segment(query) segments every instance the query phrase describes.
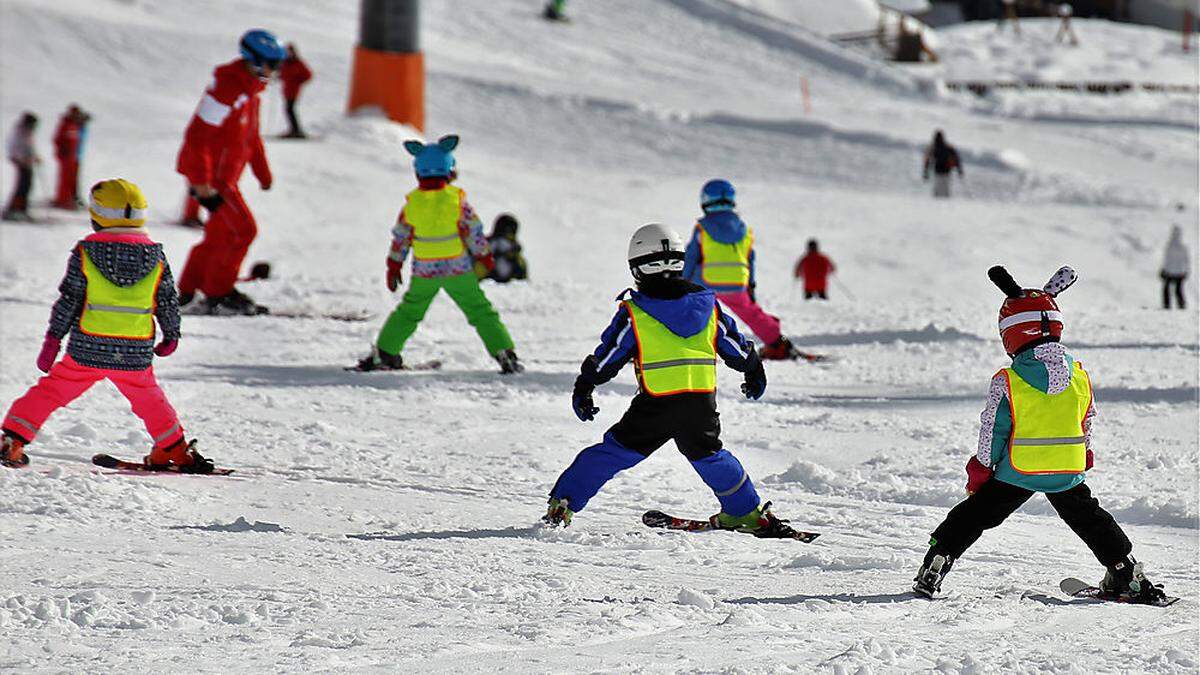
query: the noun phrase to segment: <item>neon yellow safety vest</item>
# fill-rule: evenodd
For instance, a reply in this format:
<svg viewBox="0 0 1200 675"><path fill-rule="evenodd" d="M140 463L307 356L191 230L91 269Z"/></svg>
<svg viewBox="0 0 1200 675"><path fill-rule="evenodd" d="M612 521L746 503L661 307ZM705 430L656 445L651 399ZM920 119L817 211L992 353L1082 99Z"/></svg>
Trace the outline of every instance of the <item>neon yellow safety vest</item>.
<svg viewBox="0 0 1200 675"><path fill-rule="evenodd" d="M1084 472L1086 467L1086 449L1084 437L1083 422L1092 402L1092 390L1089 376L1079 362L1075 362L1071 381L1067 389L1056 395L1045 393L1028 384L1011 368L1005 368L1013 425L1009 449L1009 460L1014 471L1028 475L1065 474Z"/></svg>
<svg viewBox="0 0 1200 675"><path fill-rule="evenodd" d="M157 292L163 271L163 262L159 262L151 272L131 286L120 286L109 280L91 260L85 249L81 245L80 250L83 272L87 281L84 306L79 321L79 328L86 334L94 336L133 339L152 339L155 333L154 318Z"/></svg>
<svg viewBox="0 0 1200 675"><path fill-rule="evenodd" d="M638 350L637 369L642 389L653 396L661 396L692 392L714 392L716 388L716 365L717 311L716 306L705 329L690 337L681 337L672 332L668 327L630 301L625 301L625 305L630 314Z"/></svg>
<svg viewBox="0 0 1200 675"><path fill-rule="evenodd" d="M750 267L749 260L753 242L753 233L748 229L742 240L734 244L721 243L712 238L701 224L696 226L700 229L701 259L701 268L702 278L706 284L722 286L748 286L750 278Z"/></svg>
<svg viewBox="0 0 1200 675"><path fill-rule="evenodd" d="M453 259L463 255L466 249L458 230L458 223L465 192L454 186L448 185L439 190L414 190L407 195L404 216L405 220L413 229L413 251L415 259L428 261Z"/></svg>

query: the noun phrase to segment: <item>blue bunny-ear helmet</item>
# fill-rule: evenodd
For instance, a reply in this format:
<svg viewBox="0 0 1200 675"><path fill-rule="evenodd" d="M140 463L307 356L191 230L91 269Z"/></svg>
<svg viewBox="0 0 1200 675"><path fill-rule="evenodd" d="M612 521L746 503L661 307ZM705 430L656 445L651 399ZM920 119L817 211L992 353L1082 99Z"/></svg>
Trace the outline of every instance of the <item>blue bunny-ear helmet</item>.
<svg viewBox="0 0 1200 675"><path fill-rule="evenodd" d="M435 144L427 144L414 140L407 141L403 144L407 152L414 157L413 165L417 178L430 178L441 177L449 179L455 174L456 162L452 152L459 144L459 135L447 135L442 137Z"/></svg>

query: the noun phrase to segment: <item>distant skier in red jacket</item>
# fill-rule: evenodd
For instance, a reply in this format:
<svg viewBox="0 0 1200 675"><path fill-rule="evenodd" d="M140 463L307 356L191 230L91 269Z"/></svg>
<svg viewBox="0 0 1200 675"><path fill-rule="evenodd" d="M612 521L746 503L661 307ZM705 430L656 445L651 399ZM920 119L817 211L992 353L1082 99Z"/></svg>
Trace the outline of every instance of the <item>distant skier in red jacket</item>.
<svg viewBox="0 0 1200 675"><path fill-rule="evenodd" d="M78 194L78 176L86 132L86 126L90 116L72 103L60 119L53 139L56 157L59 164L59 179L53 206L60 209L77 210L80 205Z"/></svg>
<svg viewBox="0 0 1200 675"><path fill-rule="evenodd" d="M805 299L816 297L827 301L827 279L829 274L835 272L836 268L830 259L819 251L818 242L814 239L810 239L807 244L807 253L797 261L793 275L798 279L803 278Z"/></svg>
<svg viewBox="0 0 1200 675"><path fill-rule="evenodd" d="M286 53L273 34L263 30L250 30L241 39L241 58L218 67L185 133L185 139L178 156L176 170L187 178L191 192L210 213L203 240L192 249L179 281L181 306L190 303L198 290L204 293L206 311L211 314L258 314L267 311L234 287L243 260L257 233L256 223L238 187L238 179L248 162L263 191L271 188L272 177L259 132L259 96L268 81L277 71Z"/></svg>
<svg viewBox="0 0 1200 675"><path fill-rule="evenodd" d="M282 91L289 123L291 129L282 137L302 139L307 137L303 131L297 117L295 108L302 86L312 78L312 73L306 64L299 56L294 43L288 43L287 48L287 56L281 65L280 76L282 83Z"/></svg>

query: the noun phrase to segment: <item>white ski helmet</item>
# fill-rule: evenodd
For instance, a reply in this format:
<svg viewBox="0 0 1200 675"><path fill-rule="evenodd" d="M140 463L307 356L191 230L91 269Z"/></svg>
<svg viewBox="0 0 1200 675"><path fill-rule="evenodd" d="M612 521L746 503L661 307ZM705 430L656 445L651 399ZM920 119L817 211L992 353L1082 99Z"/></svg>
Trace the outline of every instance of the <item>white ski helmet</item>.
<svg viewBox="0 0 1200 675"><path fill-rule="evenodd" d="M651 275L673 273L677 275L683 271L685 256L681 239L678 234L661 224L653 223L640 227L631 238L628 250L628 263L635 279L640 280Z"/></svg>

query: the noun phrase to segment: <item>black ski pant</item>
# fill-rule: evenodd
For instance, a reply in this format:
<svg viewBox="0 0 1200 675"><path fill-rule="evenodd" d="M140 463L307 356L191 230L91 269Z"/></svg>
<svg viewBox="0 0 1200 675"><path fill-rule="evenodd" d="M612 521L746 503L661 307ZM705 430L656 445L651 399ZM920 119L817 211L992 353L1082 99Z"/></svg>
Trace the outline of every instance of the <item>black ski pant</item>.
<svg viewBox="0 0 1200 675"><path fill-rule="evenodd" d="M296 99L286 99L285 106L286 114L289 121L290 127L289 135L298 135L303 134L296 113Z"/></svg>
<svg viewBox="0 0 1200 675"><path fill-rule="evenodd" d="M642 392L635 396L627 412L609 431L615 440L623 446L647 457L669 441L674 440L679 451L691 462L716 454L722 449L719 415L717 411L715 393L688 393L657 397Z"/></svg>
<svg viewBox="0 0 1200 675"><path fill-rule="evenodd" d="M29 194L32 188L33 170L31 166L13 162L13 164L17 172L16 181L13 192L5 210L17 212L23 212L27 211Z"/></svg>
<svg viewBox="0 0 1200 675"><path fill-rule="evenodd" d="M1174 288L1174 295L1179 309L1185 309L1186 305L1183 290L1183 284L1187 275L1163 275L1163 288L1162 292L1164 309L1171 309L1172 285Z"/></svg>
<svg viewBox="0 0 1200 675"><path fill-rule="evenodd" d="M984 531L998 526L1033 495L1032 491L992 478L975 493L953 508L942 523L933 533L929 558L940 549L956 559L978 540ZM1108 567L1125 559L1132 550L1131 542L1111 515L1101 507L1084 482L1072 489L1055 493L1046 493L1047 499L1063 521L1083 540L1101 564Z"/></svg>

